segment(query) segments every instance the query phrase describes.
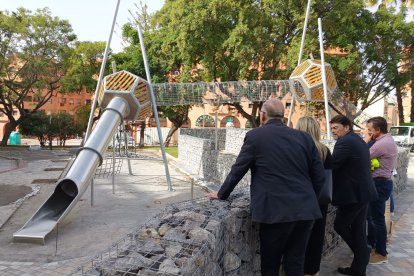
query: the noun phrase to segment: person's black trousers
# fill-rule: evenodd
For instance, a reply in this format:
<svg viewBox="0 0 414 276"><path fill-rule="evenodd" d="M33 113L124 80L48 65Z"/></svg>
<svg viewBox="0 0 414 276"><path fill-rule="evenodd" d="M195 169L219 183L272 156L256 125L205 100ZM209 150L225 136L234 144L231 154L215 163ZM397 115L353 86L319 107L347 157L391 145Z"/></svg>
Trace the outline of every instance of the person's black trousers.
<svg viewBox="0 0 414 276"><path fill-rule="evenodd" d="M376 188L378 195L378 199L369 203L369 211L368 215L370 219L368 221L368 237L367 235L368 242L374 249L375 247L376 252L384 256L386 256L388 253L386 249L387 231L385 217L386 202L390 196L393 189L393 184L392 180L386 179L374 179Z"/></svg>
<svg viewBox="0 0 414 276"><path fill-rule="evenodd" d="M260 224L260 243L261 265L261 276L278 276L282 258L283 256L283 265L287 276L304 276L304 260L306 247L313 223L313 219L309 221L303 221L284 223L267 224L263 223Z"/></svg>
<svg viewBox="0 0 414 276"><path fill-rule="evenodd" d="M326 219L328 207L328 203L324 205L320 205L321 212L323 217L319 219L316 219L313 225L307 246L305 255L304 272L306 274L312 275L317 273L320 269L320 265L323 251L323 247L325 239L325 233Z"/></svg>
<svg viewBox="0 0 414 276"><path fill-rule="evenodd" d="M355 272L356 275L366 275L366 267L369 261L369 252L367 242L366 224L368 207L368 203L357 203L355 204L351 204L338 206L335 219L334 226L335 231L338 233L351 249L353 251L354 255L353 261L350 268Z"/></svg>

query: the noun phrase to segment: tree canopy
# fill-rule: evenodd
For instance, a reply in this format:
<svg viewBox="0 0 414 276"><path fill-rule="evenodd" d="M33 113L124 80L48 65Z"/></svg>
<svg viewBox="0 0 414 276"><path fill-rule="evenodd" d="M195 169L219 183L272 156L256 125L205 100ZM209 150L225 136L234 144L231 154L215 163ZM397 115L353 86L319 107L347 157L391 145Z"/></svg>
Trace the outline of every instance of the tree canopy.
<svg viewBox="0 0 414 276"><path fill-rule="evenodd" d="M71 26L68 21L53 17L47 8L38 10L34 13L20 7L16 12L0 11L0 110L9 118L9 123L2 140L2 144L6 145L10 132L39 109L58 93L81 92L85 87L87 92L94 91L105 48L105 42L77 42ZM25 100L29 97L33 97L35 101L35 106L25 107ZM20 116L16 117L15 112L17 107Z"/></svg>
<svg viewBox="0 0 414 276"><path fill-rule="evenodd" d="M140 16L137 21L124 27L124 35L130 40L131 45L122 56L124 61L136 60L136 64L142 64L137 35L133 24L141 24L139 18L145 18L145 42L151 66L153 79L164 80L171 71L178 70L180 74L174 81L182 82L287 79L295 66L296 68L307 0L221 0L203 1L167 0L161 10L151 16ZM363 0L315 0L312 5L303 58L311 54L319 59L319 48L317 18L322 18L325 50L335 50L325 56L325 60L332 64L339 86L346 98L355 105L361 104L362 110L387 95L407 82L407 76L401 70L404 49L410 46L409 34L413 34L413 25L404 21L407 9L379 8L375 13L366 9L367 2ZM254 123L255 114L246 114L238 103L234 103L240 113ZM261 102L252 102L253 110L257 110ZM141 9L137 13L145 11Z"/></svg>
<svg viewBox="0 0 414 276"><path fill-rule="evenodd" d="M60 86L60 82L66 72L72 44L76 38L68 21L53 17L48 9L40 9L33 13L28 10L21 8L14 12L0 11L0 109L8 118L10 123L4 134L1 144L6 145L11 131L24 119L37 110L50 99ZM24 106L24 99L33 92L37 100L37 104L29 110ZM16 107L21 115L18 119L13 116Z"/></svg>

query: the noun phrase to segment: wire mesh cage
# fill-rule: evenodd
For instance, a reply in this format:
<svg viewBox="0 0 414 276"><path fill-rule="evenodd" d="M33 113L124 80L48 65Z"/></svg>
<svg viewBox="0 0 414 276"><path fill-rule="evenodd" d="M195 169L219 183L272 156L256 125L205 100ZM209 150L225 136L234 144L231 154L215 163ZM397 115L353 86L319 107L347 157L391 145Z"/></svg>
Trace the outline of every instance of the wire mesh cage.
<svg viewBox="0 0 414 276"><path fill-rule="evenodd" d="M254 275L253 266L259 271L257 259L258 233L252 225L248 211L249 205L249 195L244 189L233 194L229 201L212 201L206 198L201 198L191 201L187 201L171 205L158 215L152 218L143 225L112 246L105 252L95 257L89 265L78 269L73 275Z"/></svg>
<svg viewBox="0 0 414 276"><path fill-rule="evenodd" d="M240 102L243 97L247 98L250 102L265 101L271 96L280 97L284 97L289 91L289 82L286 80L264 80L260 81L235 81L223 82L175 83L170 83L154 84L153 86L157 104L161 106L180 105L189 105L202 104L206 101L210 103L231 103Z"/></svg>

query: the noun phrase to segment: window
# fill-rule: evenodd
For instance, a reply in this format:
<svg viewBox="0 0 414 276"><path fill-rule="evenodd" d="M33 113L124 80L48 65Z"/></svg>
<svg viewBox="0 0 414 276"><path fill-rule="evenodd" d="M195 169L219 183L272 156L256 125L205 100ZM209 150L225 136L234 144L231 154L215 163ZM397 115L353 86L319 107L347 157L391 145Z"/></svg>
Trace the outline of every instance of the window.
<svg viewBox="0 0 414 276"><path fill-rule="evenodd" d="M69 105L74 105L74 99L69 99Z"/></svg>
<svg viewBox="0 0 414 276"><path fill-rule="evenodd" d="M199 127L215 127L215 122L213 118L211 116L207 115L202 115L196 120L196 124L195 125Z"/></svg>
<svg viewBox="0 0 414 276"><path fill-rule="evenodd" d="M76 102L77 105L80 105L81 104L81 100L79 99L77 99Z"/></svg>
<svg viewBox="0 0 414 276"><path fill-rule="evenodd" d="M409 128L407 127L391 127L390 132L392 136L394 136L401 135L399 136L407 135L409 132Z"/></svg>

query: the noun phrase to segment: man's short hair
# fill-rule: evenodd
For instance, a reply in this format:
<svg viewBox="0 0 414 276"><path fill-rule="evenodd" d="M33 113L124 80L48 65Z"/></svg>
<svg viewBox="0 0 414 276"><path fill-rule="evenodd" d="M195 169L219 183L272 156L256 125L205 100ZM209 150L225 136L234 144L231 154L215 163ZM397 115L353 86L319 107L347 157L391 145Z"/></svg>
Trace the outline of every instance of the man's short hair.
<svg viewBox="0 0 414 276"><path fill-rule="evenodd" d="M261 111L266 113L266 116L269 118L283 118L284 116L284 106L282 102L279 99L273 98L268 100L263 104Z"/></svg>
<svg viewBox="0 0 414 276"><path fill-rule="evenodd" d="M388 133L388 126L387 122L384 117L378 116L376 117L375 117L368 119L367 124L370 123L372 123L373 128L376 130L380 129L380 132L385 134Z"/></svg>
<svg viewBox="0 0 414 276"><path fill-rule="evenodd" d="M350 131L353 131L353 125L351 121L346 116L340 115L336 115L330 120L330 124L333 124L338 123L344 126L348 126Z"/></svg>

